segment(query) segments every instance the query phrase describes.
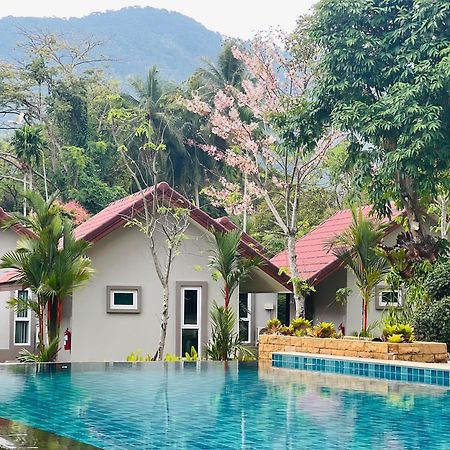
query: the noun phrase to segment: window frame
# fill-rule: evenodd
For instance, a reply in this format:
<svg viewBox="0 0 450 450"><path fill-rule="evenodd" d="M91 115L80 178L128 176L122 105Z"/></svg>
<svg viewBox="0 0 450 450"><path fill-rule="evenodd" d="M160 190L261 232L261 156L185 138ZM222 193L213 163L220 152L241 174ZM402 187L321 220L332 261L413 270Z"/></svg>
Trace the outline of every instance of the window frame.
<svg viewBox="0 0 450 450"><path fill-rule="evenodd" d="M243 340L242 343L246 344L250 344L252 341L252 335L251 330L252 322L251 318L252 310L252 294L250 293L243 293L239 292L238 300L238 318L239 326L241 321L246 322L248 322L248 340ZM240 298L239 298L242 294L247 296L247 316L245 317L241 317L240 314ZM240 329L238 331L240 334Z"/></svg>
<svg viewBox="0 0 450 450"><path fill-rule="evenodd" d="M24 309L27 313L26 317L19 317L17 314L17 309L14 309L13 320L14 320L13 325L13 346L31 346L31 309L29 308ZM18 322L24 323L22 322L28 323L27 334L27 342L19 342L21 343L16 342L16 326ZM16 298L19 299L19 292L27 292L27 300L31 299L31 289L19 289L15 292L17 293Z"/></svg>
<svg viewBox="0 0 450 450"><path fill-rule="evenodd" d="M107 286L106 305L106 309L107 313L114 313L137 314L141 313L141 306L142 288L139 286ZM119 293L130 293L130 291L133 295L133 305L114 305L114 294Z"/></svg>
<svg viewBox="0 0 450 450"><path fill-rule="evenodd" d="M392 289L388 286L384 285L376 286L375 299L375 308L378 310L384 310L388 308L396 308L398 309L403 308L405 294L403 288L397 289ZM389 304L382 301L382 295L384 292L397 293L398 297L398 302L395 304Z"/></svg>
<svg viewBox="0 0 450 450"><path fill-rule="evenodd" d="M198 339L197 352L200 359L201 357L201 351L202 319L202 286L181 286L180 293L181 300L180 311L180 356L184 358L183 349L183 330L187 329L194 330L198 330ZM185 298L184 293L188 290L192 290L197 292L197 320L196 324L185 324Z"/></svg>

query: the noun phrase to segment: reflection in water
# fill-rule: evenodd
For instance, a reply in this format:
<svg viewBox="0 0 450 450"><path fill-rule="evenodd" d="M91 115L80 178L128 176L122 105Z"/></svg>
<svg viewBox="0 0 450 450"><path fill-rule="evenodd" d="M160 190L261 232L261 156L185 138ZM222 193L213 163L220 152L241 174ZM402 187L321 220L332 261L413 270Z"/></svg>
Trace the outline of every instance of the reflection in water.
<svg viewBox="0 0 450 450"><path fill-rule="evenodd" d="M244 363L201 362L202 363L73 364L64 369L33 371L32 367L0 367L0 415L18 421L104 448L152 448L166 446L177 448L224 448L295 449L323 447L329 449L446 449L450 428L450 398L447 389L329 374L273 369L269 366ZM13 395L4 394L10 388Z"/></svg>

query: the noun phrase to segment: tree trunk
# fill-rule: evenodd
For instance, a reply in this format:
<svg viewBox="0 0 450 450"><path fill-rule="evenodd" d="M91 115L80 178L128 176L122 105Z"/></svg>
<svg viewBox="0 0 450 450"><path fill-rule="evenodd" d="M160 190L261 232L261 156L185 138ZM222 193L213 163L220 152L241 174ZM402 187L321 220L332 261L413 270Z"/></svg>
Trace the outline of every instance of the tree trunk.
<svg viewBox="0 0 450 450"><path fill-rule="evenodd" d="M362 330L365 335L367 331L368 313L368 300L367 298L363 298L362 307Z"/></svg>
<svg viewBox="0 0 450 450"><path fill-rule="evenodd" d="M301 292L300 293L299 284L301 277L297 265L297 258L295 245L296 241L295 235L289 234L287 237L287 245L290 274L292 280L293 294L295 305L295 311L296 317L304 317L305 299Z"/></svg>
<svg viewBox="0 0 450 450"><path fill-rule="evenodd" d="M199 190L198 184L195 181L194 184L194 193L195 207L196 205L199 209L200 207Z"/></svg>
<svg viewBox="0 0 450 450"><path fill-rule="evenodd" d="M227 284L225 284L224 291L224 305L225 309L228 309L229 305L229 299L230 301L229 294L229 288Z"/></svg>
<svg viewBox="0 0 450 450"><path fill-rule="evenodd" d="M44 323L45 317L44 319L45 311L45 305L39 301L39 315L38 319L39 323L38 340L39 340L38 347L39 353L42 353L44 349Z"/></svg>
<svg viewBox="0 0 450 450"><path fill-rule="evenodd" d="M167 282L163 287L163 300L161 321L160 328L160 337L157 350L155 359L161 361L163 358L164 351L167 332L167 328L169 316L169 287Z"/></svg>

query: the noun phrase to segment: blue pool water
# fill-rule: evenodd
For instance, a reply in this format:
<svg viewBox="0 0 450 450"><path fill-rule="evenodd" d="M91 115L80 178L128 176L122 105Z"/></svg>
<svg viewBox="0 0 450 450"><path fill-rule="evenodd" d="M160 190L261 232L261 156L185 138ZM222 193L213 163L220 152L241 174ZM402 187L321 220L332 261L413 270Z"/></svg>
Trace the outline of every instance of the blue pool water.
<svg viewBox="0 0 450 450"><path fill-rule="evenodd" d="M165 363L117 364L107 363L60 365L51 365L37 371L35 366L0 366L0 416L106 449L141 449L166 448L189 449L381 449L450 449L450 391L446 388L322 373L259 367L253 363L228 363L203 362L195 364Z"/></svg>

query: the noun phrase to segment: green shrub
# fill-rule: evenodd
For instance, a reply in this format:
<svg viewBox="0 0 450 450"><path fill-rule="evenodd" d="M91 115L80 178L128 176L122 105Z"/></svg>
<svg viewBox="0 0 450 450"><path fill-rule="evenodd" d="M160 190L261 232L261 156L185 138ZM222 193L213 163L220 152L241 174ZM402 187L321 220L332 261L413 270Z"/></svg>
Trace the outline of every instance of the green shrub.
<svg viewBox="0 0 450 450"><path fill-rule="evenodd" d="M266 326L266 333L269 334L278 334L282 325L279 319L271 319L267 321Z"/></svg>
<svg viewBox="0 0 450 450"><path fill-rule="evenodd" d="M446 259L438 262L435 264L430 272L427 276L424 282L424 287L426 291L430 296L434 300L440 300L445 297L450 296L450 260Z"/></svg>
<svg viewBox="0 0 450 450"><path fill-rule="evenodd" d="M144 356L142 355L140 350L137 350L136 353L132 352L128 355L127 354L126 361L129 362L146 362L153 361L153 358L148 354Z"/></svg>
<svg viewBox="0 0 450 450"><path fill-rule="evenodd" d="M394 335L390 335L387 339L388 342L393 343L403 343L404 341L403 335L399 334L392 334Z"/></svg>
<svg viewBox="0 0 450 450"><path fill-rule="evenodd" d="M293 319L290 326L292 329L293 335L298 336L305 336L308 332L311 329L312 325L311 321L308 320L303 318L296 318L294 319Z"/></svg>
<svg viewBox="0 0 450 450"><path fill-rule="evenodd" d="M323 322L321 322L313 327L312 330L312 334L314 337L325 338L330 338L336 335L336 331L333 323Z"/></svg>
<svg viewBox="0 0 450 450"><path fill-rule="evenodd" d="M396 324L392 325L385 325L383 332L383 338L389 342L394 342L398 343L403 342L411 342L414 340L413 327L408 324ZM402 337L398 340L398 336Z"/></svg>
<svg viewBox="0 0 450 450"><path fill-rule="evenodd" d="M415 311L413 323L415 332L418 339L424 341L433 341L446 343L450 350L450 297L446 297L440 300L424 304Z"/></svg>

